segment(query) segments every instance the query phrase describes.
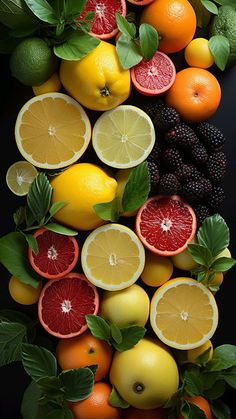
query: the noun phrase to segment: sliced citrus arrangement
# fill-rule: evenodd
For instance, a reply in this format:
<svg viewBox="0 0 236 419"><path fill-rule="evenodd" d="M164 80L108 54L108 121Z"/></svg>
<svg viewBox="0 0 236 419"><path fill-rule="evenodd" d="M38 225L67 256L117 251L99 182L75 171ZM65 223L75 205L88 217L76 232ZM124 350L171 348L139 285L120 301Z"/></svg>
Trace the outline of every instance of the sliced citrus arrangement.
<svg viewBox="0 0 236 419"><path fill-rule="evenodd" d="M41 292L38 304L38 315L41 324L48 333L59 338L70 338L81 334L87 329L87 325L85 316L88 314L97 314L99 303L99 296L96 287L88 281L84 275L76 272L72 272L61 278L52 280L47 282Z"/></svg>
<svg viewBox="0 0 236 419"><path fill-rule="evenodd" d="M163 196L159 195L148 199L139 210L136 217L136 231L138 236L146 248L153 252L163 256L172 256L181 252L186 249L188 244L194 237L196 230L196 216L191 206L177 195L171 196Z"/></svg>
<svg viewBox="0 0 236 419"><path fill-rule="evenodd" d="M10 166L7 171L6 176L6 182L8 187L15 195L22 196L27 195L31 184L37 175L37 169L30 163L26 161L17 161Z"/></svg>
<svg viewBox="0 0 236 419"><path fill-rule="evenodd" d="M15 133L16 143L20 152L24 158L35 166L46 169L53 169L65 167L73 163L79 159L85 151L91 139L91 125L88 117L82 106L69 96L62 93L48 93L36 96L26 102L18 114L15 126Z"/></svg>
<svg viewBox="0 0 236 419"><path fill-rule="evenodd" d="M110 290L119 290L130 286L138 279L143 269L145 261L145 252L142 244L134 232L126 226L120 224L110 223L112 224L102 226L94 230L86 239L83 245L81 253L81 260L84 273L91 283L103 289Z"/></svg>
<svg viewBox="0 0 236 419"><path fill-rule="evenodd" d="M78 260L79 252L79 246L75 237L57 233L44 228L41 228L34 233L35 240L37 240L38 248L38 254L34 253L30 246L28 250L29 261L34 270L40 275L48 279L54 279L63 277L71 271L75 266Z"/></svg>
<svg viewBox="0 0 236 419"><path fill-rule="evenodd" d="M153 123L150 117L142 110L137 107L130 105L121 105L113 109L103 113L95 122L92 135L92 139L94 150L101 161L109 166L122 169L129 168L136 166L145 160L151 152L155 142L155 131Z"/></svg>
<svg viewBox="0 0 236 419"><path fill-rule="evenodd" d="M178 349L192 349L201 346L213 336L218 324L218 308L214 297L210 291L203 285L194 279L181 277L170 280L159 288L157 290L153 296L151 301L150 318L151 326L161 341L171 347Z"/></svg>

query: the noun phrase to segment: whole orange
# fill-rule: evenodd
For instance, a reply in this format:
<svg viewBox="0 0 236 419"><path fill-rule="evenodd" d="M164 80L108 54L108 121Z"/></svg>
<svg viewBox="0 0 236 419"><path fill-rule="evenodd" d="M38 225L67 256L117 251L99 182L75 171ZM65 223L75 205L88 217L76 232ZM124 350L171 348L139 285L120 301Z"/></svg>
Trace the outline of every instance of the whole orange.
<svg viewBox="0 0 236 419"><path fill-rule="evenodd" d="M62 339L58 342L56 353L58 362L60 366L63 370L84 367L90 365L98 365L95 375L95 381L99 381L107 375L109 371L112 359L113 352L112 348L109 344L102 340L96 338L89 332L91 331L87 331L77 337L66 339Z"/></svg>
<svg viewBox="0 0 236 419"><path fill-rule="evenodd" d="M122 419L164 419L165 417L164 412L166 411L162 408L150 409L145 410L143 409L139 409L132 407L127 408L129 409L125 409L123 414Z"/></svg>
<svg viewBox="0 0 236 419"><path fill-rule="evenodd" d="M159 38L159 45L158 49L166 53L171 53L179 51L185 48L193 38L196 30L196 16L193 8L188 0L156 0L145 7L141 14L140 23L147 23L155 27L158 32Z"/></svg>
<svg viewBox="0 0 236 419"><path fill-rule="evenodd" d="M205 398L201 396L197 396L191 397L186 396L185 399L199 407L205 414L206 418L207 419L213 419L213 416L210 407L209 403ZM185 418L181 415L180 419L184 419Z"/></svg>
<svg viewBox="0 0 236 419"><path fill-rule="evenodd" d="M221 97L221 88L219 83L215 76L207 70L193 67L189 67L178 72L174 83L167 93L166 98L166 102L169 106L173 106L179 113L183 119L189 122L200 122L208 119L215 113L220 103Z"/></svg>
<svg viewBox="0 0 236 419"><path fill-rule="evenodd" d="M74 416L74 419L121 419L121 409L111 406L108 401L112 388L108 383L103 382L95 383L94 387L89 397L81 401L68 404Z"/></svg>

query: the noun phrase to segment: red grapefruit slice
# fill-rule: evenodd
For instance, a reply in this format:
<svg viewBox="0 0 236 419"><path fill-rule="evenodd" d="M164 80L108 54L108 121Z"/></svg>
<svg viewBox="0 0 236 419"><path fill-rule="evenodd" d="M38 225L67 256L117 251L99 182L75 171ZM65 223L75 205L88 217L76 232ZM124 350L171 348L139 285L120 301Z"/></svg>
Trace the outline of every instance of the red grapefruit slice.
<svg viewBox="0 0 236 419"><path fill-rule="evenodd" d="M47 332L59 338L70 338L81 334L87 329L87 325L85 317L88 314L97 314L99 305L99 296L96 287L88 281L84 275L79 273L71 272L64 277L59 279L55 279L47 282L41 292L38 304L38 316L41 324Z"/></svg>
<svg viewBox="0 0 236 419"><path fill-rule="evenodd" d="M33 234L37 241L39 250L37 254L34 253L31 247L29 247L28 254L29 260L31 265L36 272L43 277L49 279L54 279L63 277L73 270L78 260L79 252L79 247L75 237L61 234L51 231L45 228L41 228Z"/></svg>
<svg viewBox="0 0 236 419"><path fill-rule="evenodd" d="M126 0L87 0L85 8L81 14L78 20L83 20L88 12L94 12L95 14L94 19L92 23L91 30L91 34L96 37L100 39L106 40L111 38L115 36L118 32L118 28L116 23L116 19L115 15L118 13L125 17L126 15Z"/></svg>
<svg viewBox="0 0 236 419"><path fill-rule="evenodd" d="M173 256L181 252L187 248L187 244L192 240L196 232L196 217L194 212L190 205L184 201L179 196L175 195L170 197L164 196L157 196L149 198L138 211L136 218L136 233L146 248L155 253L164 256Z"/></svg>
<svg viewBox="0 0 236 419"><path fill-rule="evenodd" d="M174 64L170 58L165 54L157 50L151 60L143 60L135 66L131 68L131 79L134 86L139 93L149 96L156 96L161 94L165 92L170 89L173 84L175 80L176 74L176 70Z"/></svg>

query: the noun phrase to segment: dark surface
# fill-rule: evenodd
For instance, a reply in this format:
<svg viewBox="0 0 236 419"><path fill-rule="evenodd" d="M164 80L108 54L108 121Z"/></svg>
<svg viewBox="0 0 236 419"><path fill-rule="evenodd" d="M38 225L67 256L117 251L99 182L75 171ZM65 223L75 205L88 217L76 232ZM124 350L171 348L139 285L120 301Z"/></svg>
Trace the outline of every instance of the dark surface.
<svg viewBox="0 0 236 419"><path fill-rule="evenodd" d="M5 174L10 164L22 158L17 149L14 137L14 126L17 114L24 103L33 96L31 88L27 88L23 86L10 76L7 57L1 57L1 109L0 113L1 165L1 193L0 197L1 207L1 223L0 232L1 236L13 230L12 214L20 204L24 204L24 198L18 198L9 191L5 182ZM227 138L225 149L229 160L228 168L225 180L226 200L220 212L228 224L231 232L231 244L230 248L232 255L236 257L235 245L236 241L236 225L235 208L236 204L235 191L235 179L236 175L234 158L236 154L235 127L235 120L236 98L235 92L236 80L236 66L223 73L215 72L222 88L222 100L219 108L211 121L222 130ZM13 364L7 367L1 368L0 374L1 380L0 403L0 419L20 419L20 404L25 387L29 383L29 379L20 364ZM219 309L219 324L212 341L215 346L228 343L236 346L235 317L235 293L236 289L235 280L236 269L232 269L227 275L216 297ZM10 275L1 265L0 296L0 308L14 308L36 316L35 308L20 306L12 301L8 292L8 283ZM226 393L224 400L232 408L232 418L236 418L235 400L236 392L231 390Z"/></svg>

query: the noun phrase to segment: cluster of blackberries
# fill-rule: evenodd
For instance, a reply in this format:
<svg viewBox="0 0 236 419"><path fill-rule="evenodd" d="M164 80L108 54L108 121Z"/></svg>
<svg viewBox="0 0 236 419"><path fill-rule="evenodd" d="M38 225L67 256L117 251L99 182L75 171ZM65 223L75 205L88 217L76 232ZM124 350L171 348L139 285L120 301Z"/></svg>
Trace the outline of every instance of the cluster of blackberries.
<svg viewBox="0 0 236 419"><path fill-rule="evenodd" d="M192 205L195 211L199 225L208 216L218 211L225 198L225 194L222 185L226 170L227 161L224 149L225 138L222 132L215 126L207 122L198 123L191 126L182 121L178 113L174 108L166 106L163 101L158 100L156 102L152 99L144 102L142 108L151 118L155 127L157 140L155 145L147 160L151 179L151 195L157 194L168 195L178 194L180 196Z"/></svg>

